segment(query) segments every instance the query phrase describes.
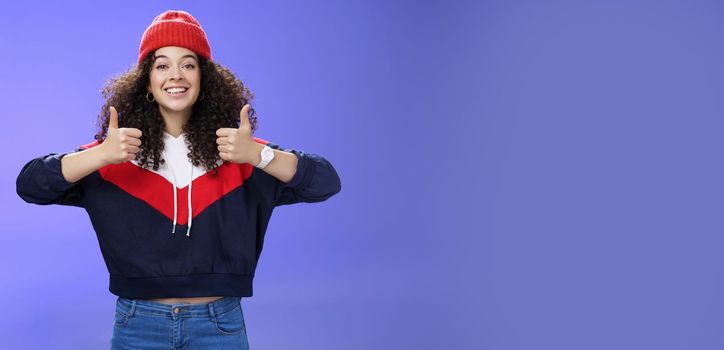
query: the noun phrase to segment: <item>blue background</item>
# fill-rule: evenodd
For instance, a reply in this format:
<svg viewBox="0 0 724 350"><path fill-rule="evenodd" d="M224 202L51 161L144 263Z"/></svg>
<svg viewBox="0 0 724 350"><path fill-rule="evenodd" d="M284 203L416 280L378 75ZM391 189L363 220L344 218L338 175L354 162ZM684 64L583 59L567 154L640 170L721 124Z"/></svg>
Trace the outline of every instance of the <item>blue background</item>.
<svg viewBox="0 0 724 350"><path fill-rule="evenodd" d="M0 337L3 349L106 349L111 335L115 297L108 290L108 276L88 216L81 208L27 205L15 193L15 178L26 161L49 152L66 152L92 140L104 81L134 65L142 32L156 15L168 9L188 10L201 22L210 40L214 59L230 69L253 90L259 120L257 137L326 156L342 178L342 192L325 202L277 208L271 221L255 281L254 296L241 300L252 349L724 349L723 167L721 159L724 100L724 4L716 1L612 1L382 1L28 2L5 3L0 14L0 99L2 124L0 142L6 163L1 167L0 294Z"/></svg>

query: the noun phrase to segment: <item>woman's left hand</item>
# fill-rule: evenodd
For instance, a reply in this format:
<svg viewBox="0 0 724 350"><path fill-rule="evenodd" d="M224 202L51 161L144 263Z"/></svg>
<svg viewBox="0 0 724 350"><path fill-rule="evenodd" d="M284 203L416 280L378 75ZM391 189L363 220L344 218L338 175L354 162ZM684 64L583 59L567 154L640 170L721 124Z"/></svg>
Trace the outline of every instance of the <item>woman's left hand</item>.
<svg viewBox="0 0 724 350"><path fill-rule="evenodd" d="M249 163L254 165L259 162L260 154L260 150L263 146L253 140L251 126L248 117L250 107L247 103L240 112L240 123L239 128L221 128L216 131L219 155L222 160L240 163Z"/></svg>

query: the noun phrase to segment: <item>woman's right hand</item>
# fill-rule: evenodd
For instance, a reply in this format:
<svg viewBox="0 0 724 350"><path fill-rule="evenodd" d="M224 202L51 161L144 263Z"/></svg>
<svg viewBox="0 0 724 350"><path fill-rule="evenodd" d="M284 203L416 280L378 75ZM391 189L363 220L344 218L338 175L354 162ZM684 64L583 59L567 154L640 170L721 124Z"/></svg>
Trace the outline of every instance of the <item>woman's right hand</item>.
<svg viewBox="0 0 724 350"><path fill-rule="evenodd" d="M118 128L118 114L115 107L110 106L110 115L106 138L99 147L102 147L104 157L106 162L112 164L117 164L136 159L136 155L139 151L141 144L140 138L142 134L141 130L134 128Z"/></svg>

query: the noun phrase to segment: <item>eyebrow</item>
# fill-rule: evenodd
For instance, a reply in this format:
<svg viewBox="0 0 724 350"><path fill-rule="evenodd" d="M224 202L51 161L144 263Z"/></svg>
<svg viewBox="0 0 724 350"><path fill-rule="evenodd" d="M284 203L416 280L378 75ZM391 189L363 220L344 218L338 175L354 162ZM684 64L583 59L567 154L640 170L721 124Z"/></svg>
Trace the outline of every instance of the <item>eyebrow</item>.
<svg viewBox="0 0 724 350"><path fill-rule="evenodd" d="M195 56L190 54L188 54L181 57L182 59L185 58L189 57L195 59L193 60L197 60ZM160 58L168 58L167 56L163 55L156 55L158 56L154 56L154 61Z"/></svg>

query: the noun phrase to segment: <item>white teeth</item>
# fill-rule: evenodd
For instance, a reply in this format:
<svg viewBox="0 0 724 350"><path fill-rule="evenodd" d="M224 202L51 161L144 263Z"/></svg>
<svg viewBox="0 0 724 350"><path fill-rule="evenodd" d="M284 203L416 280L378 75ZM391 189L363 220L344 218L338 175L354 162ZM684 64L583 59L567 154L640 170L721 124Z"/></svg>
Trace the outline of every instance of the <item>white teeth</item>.
<svg viewBox="0 0 724 350"><path fill-rule="evenodd" d="M168 88L170 89L166 89L165 91L172 94L182 93L188 90L185 88Z"/></svg>

